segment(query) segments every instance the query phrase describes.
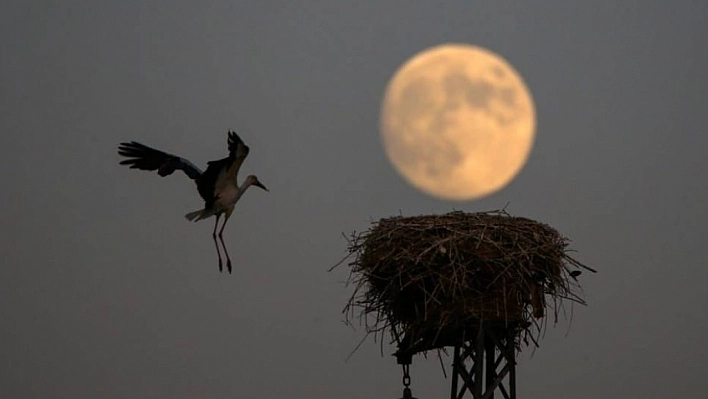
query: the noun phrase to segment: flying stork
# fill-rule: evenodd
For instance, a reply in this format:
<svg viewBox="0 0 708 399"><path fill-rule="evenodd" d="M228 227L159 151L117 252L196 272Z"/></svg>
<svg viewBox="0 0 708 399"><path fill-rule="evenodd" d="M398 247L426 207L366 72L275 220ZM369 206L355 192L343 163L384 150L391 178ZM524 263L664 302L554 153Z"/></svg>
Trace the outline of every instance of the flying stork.
<svg viewBox="0 0 708 399"><path fill-rule="evenodd" d="M250 150L235 132L228 131L228 144L229 156L225 158L208 162L207 170L203 172L188 160L147 146L137 142L121 143L117 152L128 159L119 162L133 169L153 171L157 170L158 174L163 177L171 174L176 170L181 170L190 178L196 182L198 192L205 202L204 209L188 213L184 216L191 221L198 221L212 216L216 217L214 229L212 234L217 251L220 271L223 271L221 254L217 240L217 228L221 215L225 214L224 221L219 231L218 236L225 253L228 272L232 273L232 264L222 236L223 230L233 211L236 203L247 189L251 186L256 186L264 190L269 191L258 179L255 175L249 175L239 187L237 181L238 171L248 154Z"/></svg>

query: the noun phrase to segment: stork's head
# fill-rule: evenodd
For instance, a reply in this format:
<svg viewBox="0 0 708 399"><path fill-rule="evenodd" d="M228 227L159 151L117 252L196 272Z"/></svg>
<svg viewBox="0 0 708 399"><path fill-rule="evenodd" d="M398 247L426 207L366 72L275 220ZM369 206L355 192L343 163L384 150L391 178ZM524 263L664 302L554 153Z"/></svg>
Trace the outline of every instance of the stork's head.
<svg viewBox="0 0 708 399"><path fill-rule="evenodd" d="M251 185L258 187L266 191L270 191L266 188L266 186L261 183L255 175L249 175L246 179L248 184Z"/></svg>

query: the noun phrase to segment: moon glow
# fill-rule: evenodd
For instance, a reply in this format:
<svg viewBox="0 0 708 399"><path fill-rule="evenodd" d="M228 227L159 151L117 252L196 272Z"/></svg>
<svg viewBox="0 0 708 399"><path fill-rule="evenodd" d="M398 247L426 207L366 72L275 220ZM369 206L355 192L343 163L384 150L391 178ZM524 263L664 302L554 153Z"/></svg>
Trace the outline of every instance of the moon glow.
<svg viewBox="0 0 708 399"><path fill-rule="evenodd" d="M517 71L499 55L480 47L460 44L445 44L424 50L405 62L397 71L387 86L381 108L380 130L387 156L396 169L407 181L420 190L436 197L451 200L468 200L489 195L506 186L524 166L533 145L536 123L535 110L531 94Z"/></svg>

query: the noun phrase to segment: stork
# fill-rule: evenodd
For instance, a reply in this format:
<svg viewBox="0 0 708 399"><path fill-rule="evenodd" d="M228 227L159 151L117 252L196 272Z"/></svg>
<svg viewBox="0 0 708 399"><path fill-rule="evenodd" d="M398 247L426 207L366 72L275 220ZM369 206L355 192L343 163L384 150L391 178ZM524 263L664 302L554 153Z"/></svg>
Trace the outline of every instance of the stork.
<svg viewBox="0 0 708 399"><path fill-rule="evenodd" d="M219 266L219 270L223 271L223 264L217 236L221 242L226 257L228 273L232 273L232 263L223 240L223 230L233 211L236 203L250 186L255 186L264 190L269 191L258 179L255 175L249 175L239 187L237 177L240 167L249 153L249 149L235 132L228 131L228 143L229 157L208 162L207 169L203 172L187 159L155 149L134 141L119 144L118 153L128 159L121 161L120 164L127 165L132 169L146 170L151 171L157 170L158 174L163 177L170 175L176 170L180 170L197 183L197 189L205 204L203 209L188 213L184 216L191 221L199 221L215 215L215 223L212 235L217 251ZM217 235L217 229L222 214L226 215Z"/></svg>

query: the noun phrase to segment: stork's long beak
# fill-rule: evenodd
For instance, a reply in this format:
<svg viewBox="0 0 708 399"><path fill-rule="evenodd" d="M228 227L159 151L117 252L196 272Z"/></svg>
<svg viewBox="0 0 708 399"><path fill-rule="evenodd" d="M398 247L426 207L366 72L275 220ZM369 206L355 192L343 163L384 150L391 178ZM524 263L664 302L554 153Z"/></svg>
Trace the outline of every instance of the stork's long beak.
<svg viewBox="0 0 708 399"><path fill-rule="evenodd" d="M269 191L263 184L258 181L254 183L254 185L268 192L269 192Z"/></svg>

